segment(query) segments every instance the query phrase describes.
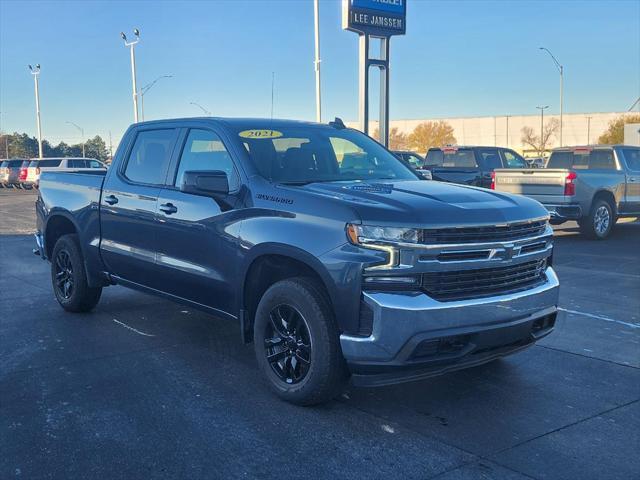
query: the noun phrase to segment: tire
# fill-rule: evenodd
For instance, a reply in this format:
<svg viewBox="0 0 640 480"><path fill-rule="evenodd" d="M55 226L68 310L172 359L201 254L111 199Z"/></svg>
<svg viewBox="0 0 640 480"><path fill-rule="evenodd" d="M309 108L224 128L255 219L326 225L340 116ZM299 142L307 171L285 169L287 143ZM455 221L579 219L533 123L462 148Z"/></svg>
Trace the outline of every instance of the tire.
<svg viewBox="0 0 640 480"><path fill-rule="evenodd" d="M610 202L604 199L596 199L593 203L591 210L588 216L578 221L582 234L591 239L602 240L608 237L616 221L614 210Z"/></svg>
<svg viewBox="0 0 640 480"><path fill-rule="evenodd" d="M31 185L22 185L22 188L25 190L30 190L34 187Z"/></svg>
<svg viewBox="0 0 640 480"><path fill-rule="evenodd" d="M258 304L254 326L254 346L258 364L266 378L270 387L280 398L294 404L307 406L322 403L330 400L339 394L347 376L347 370L340 346L338 330L331 307L322 287L313 279L305 277L296 277L275 283L265 293ZM285 322L278 321L287 317ZM266 358L271 355L271 362Z"/></svg>
<svg viewBox="0 0 640 480"><path fill-rule="evenodd" d="M73 234L67 234L59 238L54 247L51 258L51 280L54 293L60 305L66 310L72 312L88 312L96 306L101 296L102 287L94 288L88 286L84 265L84 261L77 235Z"/></svg>

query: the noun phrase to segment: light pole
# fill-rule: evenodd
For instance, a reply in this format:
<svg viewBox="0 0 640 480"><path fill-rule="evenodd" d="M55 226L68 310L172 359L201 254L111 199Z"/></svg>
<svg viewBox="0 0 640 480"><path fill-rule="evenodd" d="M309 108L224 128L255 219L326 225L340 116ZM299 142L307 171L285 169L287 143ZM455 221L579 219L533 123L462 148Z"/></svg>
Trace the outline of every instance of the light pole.
<svg viewBox="0 0 640 480"><path fill-rule="evenodd" d="M43 157L42 141L41 128L40 105L39 92L39 84L40 64L36 64L35 68L30 65L28 67L34 77L36 106L37 128L38 138L39 158L42 159Z"/></svg>
<svg viewBox="0 0 640 480"><path fill-rule="evenodd" d="M137 123L138 121L138 98L136 78L135 50L135 45L139 42L139 38L140 34L139 29L135 28L133 32L135 36L135 40L127 43L127 38L124 32L121 32L121 36L124 41L124 45L130 48L131 67L132 73L133 107L134 105L134 122Z"/></svg>
<svg viewBox="0 0 640 480"><path fill-rule="evenodd" d="M146 85L140 89L141 111L142 122L145 118L144 111L144 96L160 79L165 78L171 78L174 76L172 75L161 75L152 82Z"/></svg>
<svg viewBox="0 0 640 480"><path fill-rule="evenodd" d="M590 116L588 116L586 117L587 121L587 145L591 144L590 143L590 125L592 117Z"/></svg>
<svg viewBox="0 0 640 480"><path fill-rule="evenodd" d="M561 148L563 145L563 79L564 67L558 61L555 57L547 48L543 47L538 48L547 52L550 56L558 69L560 76L560 132L559 136L560 146Z"/></svg>
<svg viewBox="0 0 640 480"><path fill-rule="evenodd" d="M545 149L546 143L546 142L544 138L544 110L548 108L549 108L548 104L547 106L536 106L538 107L535 107L541 111L541 124L540 145L540 155L543 155Z"/></svg>
<svg viewBox="0 0 640 480"><path fill-rule="evenodd" d="M314 16L315 38L315 59L314 63L315 67L316 93L316 120L319 124L321 121L321 99L320 76L320 54L319 31L319 0L314 0Z"/></svg>
<svg viewBox="0 0 640 480"><path fill-rule="evenodd" d="M196 102L190 102L190 104L196 106L202 110L207 116L211 116L211 112L204 108L203 106Z"/></svg>
<svg viewBox="0 0 640 480"><path fill-rule="evenodd" d="M80 131L82 139L82 155L84 159L85 157L85 139L84 132L83 128L73 122L69 121L66 121L67 124L70 124L77 128Z"/></svg>

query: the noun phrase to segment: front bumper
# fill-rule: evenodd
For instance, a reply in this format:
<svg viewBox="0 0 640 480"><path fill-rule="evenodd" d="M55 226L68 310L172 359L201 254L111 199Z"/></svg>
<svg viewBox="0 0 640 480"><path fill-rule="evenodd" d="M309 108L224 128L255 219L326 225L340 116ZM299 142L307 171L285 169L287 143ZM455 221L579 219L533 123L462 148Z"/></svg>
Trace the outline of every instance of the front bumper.
<svg viewBox="0 0 640 480"><path fill-rule="evenodd" d="M471 300L439 302L420 292L363 292L363 301L373 314L372 334L367 337L340 335L341 347L352 374L353 384L375 386L417 380L484 363L525 348L552 331L556 320L559 289L559 282L552 267L546 269L547 282L535 288L511 294Z"/></svg>

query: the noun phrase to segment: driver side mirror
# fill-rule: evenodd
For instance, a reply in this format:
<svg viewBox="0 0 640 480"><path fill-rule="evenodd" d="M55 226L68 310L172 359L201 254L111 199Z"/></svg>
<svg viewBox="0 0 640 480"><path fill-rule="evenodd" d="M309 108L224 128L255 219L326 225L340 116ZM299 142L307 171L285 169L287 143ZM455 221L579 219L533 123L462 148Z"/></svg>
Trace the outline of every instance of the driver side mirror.
<svg viewBox="0 0 640 480"><path fill-rule="evenodd" d="M206 196L221 195L227 195L229 192L229 185L227 172L215 170L207 171L184 171L182 183L180 187L180 191L193 194Z"/></svg>

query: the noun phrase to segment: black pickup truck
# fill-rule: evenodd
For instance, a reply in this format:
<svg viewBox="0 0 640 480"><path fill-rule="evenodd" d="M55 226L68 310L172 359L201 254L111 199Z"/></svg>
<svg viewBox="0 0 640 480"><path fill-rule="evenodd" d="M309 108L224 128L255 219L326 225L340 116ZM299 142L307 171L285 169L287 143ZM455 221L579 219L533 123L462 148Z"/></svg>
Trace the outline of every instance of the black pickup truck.
<svg viewBox="0 0 640 480"><path fill-rule="evenodd" d="M333 398L350 375L355 385L379 385L419 379L486 362L529 346L554 328L559 283L552 267L552 235L546 210L534 200L479 188L424 181L377 142L337 120L327 125L279 120L199 118L136 123L125 133L109 171L90 173L42 173L37 204L37 253L50 260L52 288L60 305L70 312L89 311L98 304L103 287L115 284L146 291L238 322L241 340L254 343L258 363L272 389L285 400L309 405Z"/></svg>
<svg viewBox="0 0 640 480"><path fill-rule="evenodd" d="M502 168L525 168L529 165L519 154L508 148L483 146L449 146L440 148L432 148L428 150L423 166L418 166L419 171L430 170L433 180L491 188L494 170Z"/></svg>

